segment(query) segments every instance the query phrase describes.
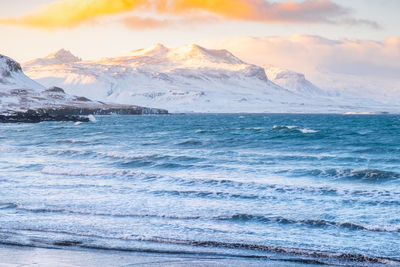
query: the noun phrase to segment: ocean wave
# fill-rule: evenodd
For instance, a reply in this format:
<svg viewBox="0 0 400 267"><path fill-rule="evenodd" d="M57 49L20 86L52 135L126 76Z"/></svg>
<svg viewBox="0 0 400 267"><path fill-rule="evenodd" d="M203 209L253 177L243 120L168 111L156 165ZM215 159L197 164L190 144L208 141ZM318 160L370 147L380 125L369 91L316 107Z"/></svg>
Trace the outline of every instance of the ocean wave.
<svg viewBox="0 0 400 267"><path fill-rule="evenodd" d="M63 238L57 237L50 239L36 238L28 240L16 240L10 239L4 240L0 240L0 244L27 247L40 247L49 248L74 247L88 249L116 251L131 252L155 253L189 255L192 254L198 255L219 256L243 258L268 259L269 260L312 264L342 266L349 266L362 265L375 266L373 264L395 266L400 266L400 260L395 258L375 256L371 255L354 253L316 250L304 248L288 247L263 244L232 242L228 242L209 240L197 240L181 239L162 237L142 237L135 235L128 237L120 237L73 232L58 230L44 229L16 228L11 232L7 231L2 233L14 235L18 234L18 231L22 231L48 233L67 235ZM148 246L128 246L109 245L104 241L108 239L125 241L123 242L145 242ZM188 250L184 248L188 246L202 248L230 249L220 251ZM174 245L172 249L163 249L158 246L153 248L150 243L161 244L167 244ZM98 242L87 242L88 236L91 240L98 239ZM245 249L250 253L243 253ZM261 251L268 254L260 254ZM237 252L229 251L230 250L237 250ZM269 253L274 253L273 257ZM258 252L253 255L252 252ZM71 238L66 236L74 236Z"/></svg>
<svg viewBox="0 0 400 267"><path fill-rule="evenodd" d="M62 149L58 149L53 152L53 151L50 152L56 154L54 155L65 156L93 156L94 153L90 151L86 150L82 150Z"/></svg>
<svg viewBox="0 0 400 267"><path fill-rule="evenodd" d="M299 262L307 262L307 260L315 260L319 264L334 265L338 264L344 266L354 266L354 263L386 264L400 266L400 260L396 259L376 256L372 256L361 254L341 252L337 252L321 251L309 249L276 246L270 245L253 244L245 243L236 243L213 241L204 241L186 240L157 237L159 238L142 239L142 241L150 242L165 243L177 245L187 245L199 247L210 247L234 249L243 249L253 251L258 251L306 257L310 259L303 259ZM259 254L258 258L263 258L263 256ZM289 257L286 261L290 261ZM246 257L252 257L251 255ZM297 262L297 259L293 260Z"/></svg>
<svg viewBox="0 0 400 267"><path fill-rule="evenodd" d="M18 207L18 205L14 203L0 203L0 210L9 209L14 209Z"/></svg>
<svg viewBox="0 0 400 267"><path fill-rule="evenodd" d="M316 133L319 131L305 128L303 129L299 129L299 131L306 134L309 133Z"/></svg>
<svg viewBox="0 0 400 267"><path fill-rule="evenodd" d="M170 158L170 156L162 154L157 154L141 155L136 153L128 152L122 152L113 151L109 152L98 152L99 156L106 157L113 159L129 159L148 160L161 160Z"/></svg>
<svg viewBox="0 0 400 267"><path fill-rule="evenodd" d="M179 155L155 154L143 155L127 152L99 152L98 154L99 156L114 159L123 160L122 165L143 166L155 165L156 166L170 164L176 164L180 165L183 162L192 162L190 163L199 162L205 159L191 156ZM185 167L184 165L179 167ZM167 165L163 167L168 167Z"/></svg>
<svg viewBox="0 0 400 267"><path fill-rule="evenodd" d="M248 127L244 129L248 130L259 131L260 131L264 129L264 127Z"/></svg>
<svg viewBox="0 0 400 267"><path fill-rule="evenodd" d="M315 196L348 196L340 200L344 204L353 204L357 203L372 206L400 206L399 194L395 192L379 191L367 191L339 189L327 187L302 187L279 185L259 186L255 185L254 187L257 191L253 193L246 193L244 192L236 193L221 191L191 190L164 190L146 191L146 193L163 196L170 196L194 198L223 199L259 200L276 200L282 197L275 193L292 195L292 194ZM386 197L396 198L391 200L384 199L380 199L380 197ZM374 201L370 199L374 197ZM336 204L339 201L335 200Z"/></svg>
<svg viewBox="0 0 400 267"><path fill-rule="evenodd" d="M292 126L278 125L274 125L273 128L273 130L283 132L299 132L304 134L308 134L315 133L319 132L319 131L311 129L305 128L300 128L297 126Z"/></svg>
<svg viewBox="0 0 400 267"><path fill-rule="evenodd" d="M165 178L172 181L171 182L186 186L191 186L195 187L200 185L211 186L215 189L218 188L228 189L230 188L244 190L244 189L253 190L258 190L254 192L265 192L290 193L290 194L295 193L307 194L316 195L350 195L353 193L351 191L343 189L339 189L326 186L322 187L310 186L300 186L290 185L276 184L272 184L253 182L238 181L230 179L216 179L194 178L172 177ZM368 191L364 192L369 196L371 195ZM383 192L386 194L388 192Z"/></svg>
<svg viewBox="0 0 400 267"><path fill-rule="evenodd" d="M143 160L128 160L130 161L125 161L121 163L120 164L125 167L146 167L158 169L188 169L193 167L196 166L192 164L176 163L172 162L174 161L168 162L162 162Z"/></svg>
<svg viewBox="0 0 400 267"><path fill-rule="evenodd" d="M141 178L147 176L146 174L129 170L101 169L89 168L81 167L83 168L71 167L45 166L40 172L44 174L54 175L78 177L89 177L94 176L92 177L103 176L112 176L133 177Z"/></svg>
<svg viewBox="0 0 400 267"><path fill-rule="evenodd" d="M323 170L318 169L302 171L306 174L311 174L312 176L327 177L338 179L347 179L356 181L377 182L381 182L400 179L400 173L375 169L338 169L333 168L329 169Z"/></svg>
<svg viewBox="0 0 400 267"><path fill-rule="evenodd" d="M157 218L161 219L182 220L187 220L206 219L206 217L196 216L183 216L163 214L141 214L110 212L89 211L69 209L63 208L35 207L17 204L18 203L5 203L0 205L0 209L13 209L33 213L42 213L46 214L47 213L52 214L50 213L63 214L71 214L87 216L95 216L123 218L123 217L134 218Z"/></svg>
<svg viewBox="0 0 400 267"><path fill-rule="evenodd" d="M274 223L285 225L300 225L308 227L324 228L327 227L335 227L348 230L357 231L382 232L400 233L400 228L393 226L386 226L382 227L368 226L350 222L339 222L320 219L299 219L287 218L280 216L268 216L248 214L221 215L217 216L207 216L195 215L195 216L160 214L138 214L114 212L105 212L82 210L78 210L62 208L44 207L35 207L17 204L18 203L0 203L0 210L7 209L13 209L25 212L51 214L51 213L64 214L70 214L86 216L96 216L122 218L153 218L173 220L212 220L244 223L243 222L265 223L269 224Z"/></svg>
<svg viewBox="0 0 400 267"><path fill-rule="evenodd" d="M291 130L298 128L298 126L292 126L278 125L274 125L273 128L273 130L279 131L284 130L284 131Z"/></svg>
<svg viewBox="0 0 400 267"><path fill-rule="evenodd" d="M179 190L158 190L154 191L150 191L150 193L157 195L167 195L176 196L189 197L212 198L225 199L229 198L234 199L266 199L270 200L273 199L277 199L277 197L275 196L262 196L254 194L230 193L218 191L212 192L208 191L184 190L177 191Z"/></svg>
<svg viewBox="0 0 400 267"><path fill-rule="evenodd" d="M218 220L223 220L237 222L254 222L271 223L288 224L292 224L303 225L309 227L322 227L320 228L329 227L336 227L345 229L350 230L361 230L375 232L387 232L400 233L400 228L390 226L384 227L374 227L366 226L359 224L348 222L339 222L331 221L320 219L295 219L287 218L279 216L270 216L272 217L258 215L244 214L237 214L230 216L214 217Z"/></svg>
<svg viewBox="0 0 400 267"><path fill-rule="evenodd" d="M72 139L66 139L62 140L57 140L56 143L61 144L92 144L92 142L86 140Z"/></svg>
<svg viewBox="0 0 400 267"><path fill-rule="evenodd" d="M204 144L201 141L197 140L188 140L181 142L176 145L183 146L198 146Z"/></svg>

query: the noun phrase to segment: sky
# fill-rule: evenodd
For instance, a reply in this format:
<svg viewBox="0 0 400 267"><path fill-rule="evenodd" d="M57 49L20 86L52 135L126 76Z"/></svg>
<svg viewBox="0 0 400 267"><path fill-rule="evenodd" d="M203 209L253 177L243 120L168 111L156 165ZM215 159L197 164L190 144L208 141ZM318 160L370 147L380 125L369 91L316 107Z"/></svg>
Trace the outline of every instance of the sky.
<svg viewBox="0 0 400 267"><path fill-rule="evenodd" d="M360 41L372 40L380 43L400 35L398 10L400 10L400 0L394 0L271 0L55 0L0 0L0 54L4 54L22 62L35 58L44 56L62 48L68 49L80 58L89 59L121 55L135 49L146 47L159 43L172 47L190 43L199 43L205 40L236 38L246 36L258 37L277 36L284 38L300 34L318 36L332 40L353 40L355 45Z"/></svg>

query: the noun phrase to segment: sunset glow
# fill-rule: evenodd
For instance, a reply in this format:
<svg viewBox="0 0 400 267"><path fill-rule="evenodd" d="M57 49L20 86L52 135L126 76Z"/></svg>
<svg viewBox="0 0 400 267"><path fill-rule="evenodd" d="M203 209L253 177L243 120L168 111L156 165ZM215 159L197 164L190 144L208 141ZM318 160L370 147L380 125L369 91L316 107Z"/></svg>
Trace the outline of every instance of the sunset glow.
<svg viewBox="0 0 400 267"><path fill-rule="evenodd" d="M197 15L205 12L211 15L216 15L224 19L233 20L237 20L258 21L268 23L276 23L280 22L287 23L331 23L335 21L341 23L348 21L357 24L366 24L376 26L374 22L366 20L358 21L351 18L348 10L340 6L329 0L309 0L299 3L288 1L280 3L274 3L262 0L145 0L62 0L64 1L53 2L27 14L19 17L1 19L0 23L7 24L41 28L47 29L68 28L79 26L83 23L107 16L122 14L133 11L138 12L155 12L155 15L175 15L180 16Z"/></svg>

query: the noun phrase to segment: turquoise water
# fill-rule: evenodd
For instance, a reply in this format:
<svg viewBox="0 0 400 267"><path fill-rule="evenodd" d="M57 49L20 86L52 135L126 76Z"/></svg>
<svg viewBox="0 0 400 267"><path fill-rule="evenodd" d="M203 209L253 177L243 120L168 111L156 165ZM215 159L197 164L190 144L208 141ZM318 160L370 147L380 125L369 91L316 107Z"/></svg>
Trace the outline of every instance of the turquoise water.
<svg viewBox="0 0 400 267"><path fill-rule="evenodd" d="M0 242L4 244L57 248L69 247L151 252L220 255L239 257L277 259L299 262L355 266L400 265L400 115L323 115L233 114L227 115L117 116L97 117L97 122L80 124L57 122L34 124L0 124Z"/></svg>

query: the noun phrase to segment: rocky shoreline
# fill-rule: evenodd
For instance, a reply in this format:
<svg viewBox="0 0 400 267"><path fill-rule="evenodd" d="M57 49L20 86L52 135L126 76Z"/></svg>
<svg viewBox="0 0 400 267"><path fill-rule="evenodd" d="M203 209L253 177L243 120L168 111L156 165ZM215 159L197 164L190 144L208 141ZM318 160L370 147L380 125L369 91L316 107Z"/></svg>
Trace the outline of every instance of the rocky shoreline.
<svg viewBox="0 0 400 267"><path fill-rule="evenodd" d="M0 123L38 123L48 121L80 122L90 122L88 115L135 115L160 114L168 115L168 110L148 108L136 106L123 106L119 107L115 106L106 106L99 108L86 108L68 107L53 109L44 109L30 110L23 112L11 112L8 114L0 114Z"/></svg>

